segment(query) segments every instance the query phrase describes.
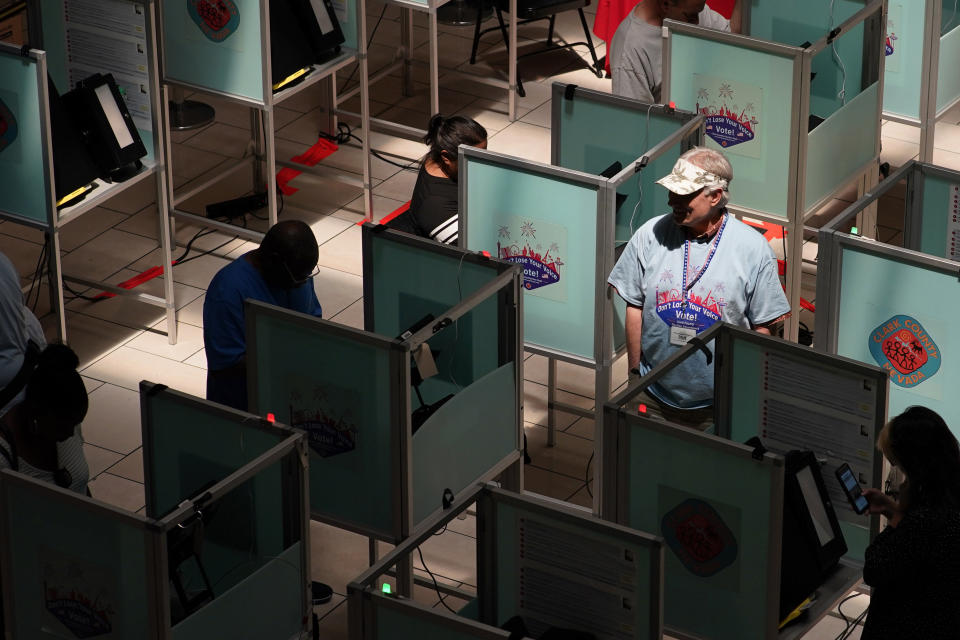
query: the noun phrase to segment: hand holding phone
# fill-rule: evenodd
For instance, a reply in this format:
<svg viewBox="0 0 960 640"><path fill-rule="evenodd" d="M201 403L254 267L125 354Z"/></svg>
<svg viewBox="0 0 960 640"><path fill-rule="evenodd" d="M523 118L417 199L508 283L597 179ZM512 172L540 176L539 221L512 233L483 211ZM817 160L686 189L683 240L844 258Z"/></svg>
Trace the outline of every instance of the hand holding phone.
<svg viewBox="0 0 960 640"><path fill-rule="evenodd" d="M860 515L866 512L869 508L869 503L863 493L855 474L848 463L843 463L836 471L836 475L847 498L855 512Z"/></svg>

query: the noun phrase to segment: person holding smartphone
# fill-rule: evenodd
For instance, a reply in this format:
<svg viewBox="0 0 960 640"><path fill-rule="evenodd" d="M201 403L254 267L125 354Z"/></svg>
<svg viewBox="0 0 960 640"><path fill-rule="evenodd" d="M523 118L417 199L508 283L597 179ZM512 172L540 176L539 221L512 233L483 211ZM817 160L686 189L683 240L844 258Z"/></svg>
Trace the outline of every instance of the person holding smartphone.
<svg viewBox="0 0 960 640"><path fill-rule="evenodd" d="M885 515L888 525L865 551L864 582L872 587L870 608L861 638L865 640L916 638L927 640L956 638L960 632L960 494L960 446L942 418L935 412L925 407L913 406L891 420L882 430L878 438L878 447L886 458L906 476L897 501L876 489L864 490L871 512Z"/></svg>

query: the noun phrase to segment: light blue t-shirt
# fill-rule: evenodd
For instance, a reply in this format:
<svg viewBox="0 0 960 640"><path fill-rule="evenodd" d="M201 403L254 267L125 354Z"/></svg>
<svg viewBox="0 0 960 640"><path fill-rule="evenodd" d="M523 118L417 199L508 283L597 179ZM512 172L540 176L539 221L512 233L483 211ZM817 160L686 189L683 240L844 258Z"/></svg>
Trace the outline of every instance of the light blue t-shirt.
<svg viewBox="0 0 960 640"><path fill-rule="evenodd" d="M694 328L698 334L719 321L749 328L776 320L789 313L790 307L779 280L776 259L767 241L756 231L729 214L710 264L687 294L687 304L684 309L682 294L685 231L675 223L670 215L660 216L645 223L632 237L607 280L627 303L643 309L641 374L645 374L682 347L670 345L670 326L676 324ZM705 356L697 354L684 361L648 389L661 400L675 407L692 409L713 404L713 365L706 363ZM688 283L701 271L713 245L712 241L691 241Z"/></svg>

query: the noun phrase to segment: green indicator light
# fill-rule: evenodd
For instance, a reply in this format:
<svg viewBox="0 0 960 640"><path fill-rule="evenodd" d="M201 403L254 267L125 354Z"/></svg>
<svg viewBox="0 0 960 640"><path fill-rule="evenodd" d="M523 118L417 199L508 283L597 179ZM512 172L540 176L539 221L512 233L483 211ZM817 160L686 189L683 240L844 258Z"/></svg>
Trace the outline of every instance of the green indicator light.
<svg viewBox="0 0 960 640"><path fill-rule="evenodd" d="M388 583L384 583L382 586L382 593L387 594L389 594L388 595L392 593L391 585Z"/></svg>
<svg viewBox="0 0 960 640"><path fill-rule="evenodd" d="M851 228L851 234L856 235L858 234L858 230L856 226L855 226Z"/></svg>

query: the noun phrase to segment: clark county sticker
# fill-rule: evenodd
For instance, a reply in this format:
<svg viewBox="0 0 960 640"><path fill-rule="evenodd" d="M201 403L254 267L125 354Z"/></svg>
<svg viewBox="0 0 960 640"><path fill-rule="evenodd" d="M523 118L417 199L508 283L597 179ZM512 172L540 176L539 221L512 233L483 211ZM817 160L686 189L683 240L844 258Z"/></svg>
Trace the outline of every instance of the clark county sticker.
<svg viewBox="0 0 960 640"><path fill-rule="evenodd" d="M714 508L703 500L691 498L685 500L664 515L661 521L661 531L666 543L686 568L695 575L702 577L712 576L734 563L738 554L738 545L732 532Z"/></svg>
<svg viewBox="0 0 960 640"><path fill-rule="evenodd" d="M17 123L13 114L9 107L0 99L0 153L12 144L17 137L18 131Z"/></svg>
<svg viewBox="0 0 960 640"><path fill-rule="evenodd" d="M874 329L868 339L870 352L877 364L887 371L893 383L906 388L914 387L936 374L941 367L941 352L933 338L916 319L905 315L895 315Z"/></svg>
<svg viewBox="0 0 960 640"><path fill-rule="evenodd" d="M239 10L233 0L187 0L187 6L189 15L208 39L218 43L223 41L236 31L240 20Z"/></svg>
<svg viewBox="0 0 960 640"><path fill-rule="evenodd" d="M112 629L108 612L99 608L91 601L74 591L63 591L45 584L44 586L46 610L66 627L76 638L90 638L111 633Z"/></svg>

